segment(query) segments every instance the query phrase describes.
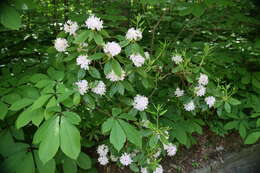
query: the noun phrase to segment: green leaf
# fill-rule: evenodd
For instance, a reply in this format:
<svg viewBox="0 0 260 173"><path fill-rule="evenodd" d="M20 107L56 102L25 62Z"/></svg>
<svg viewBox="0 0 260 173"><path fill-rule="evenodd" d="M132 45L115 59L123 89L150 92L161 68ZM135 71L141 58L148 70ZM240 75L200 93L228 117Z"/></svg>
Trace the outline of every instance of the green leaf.
<svg viewBox="0 0 260 173"><path fill-rule="evenodd" d="M94 67L89 67L89 70L88 71L90 75L94 78L100 79L101 77L101 76L98 70Z"/></svg>
<svg viewBox="0 0 260 173"><path fill-rule="evenodd" d="M80 134L78 130L75 126L71 124L69 119L66 117L61 117L60 128L60 135L61 145L61 149L66 155L72 159L76 160L80 152Z"/></svg>
<svg viewBox="0 0 260 173"><path fill-rule="evenodd" d="M120 151L124 145L124 144L126 141L126 136L123 130L118 121L115 121L110 134L110 143L114 146L117 151Z"/></svg>
<svg viewBox="0 0 260 173"><path fill-rule="evenodd" d="M39 172L40 173L55 173L56 165L55 160L53 159L49 160L46 164L43 164L39 158L38 153L38 151L35 151L34 154L37 167L37 168Z"/></svg>
<svg viewBox="0 0 260 173"><path fill-rule="evenodd" d="M81 98L79 93L75 93L73 97L73 103L74 105L78 105L80 102L80 100Z"/></svg>
<svg viewBox="0 0 260 173"><path fill-rule="evenodd" d="M67 158L64 159L63 168L63 173L77 173L77 166L75 161L71 159Z"/></svg>
<svg viewBox="0 0 260 173"><path fill-rule="evenodd" d="M75 125L79 125L79 124L81 120L80 116L77 114L73 112L71 112L65 111L67 112L63 112L65 118L71 123Z"/></svg>
<svg viewBox="0 0 260 173"><path fill-rule="evenodd" d="M119 122L125 133L128 140L135 145L141 148L142 146L142 137L140 133L135 127L124 121L119 119Z"/></svg>
<svg viewBox="0 0 260 173"><path fill-rule="evenodd" d="M153 148L157 145L158 141L159 140L157 135L152 135L154 136L150 137L149 141L149 145L152 149Z"/></svg>
<svg viewBox="0 0 260 173"><path fill-rule="evenodd" d="M185 129L186 128L179 125L176 124L176 128L174 129L172 134L174 135L172 136L175 136L179 142L185 145L187 144L187 139L188 141L186 132Z"/></svg>
<svg viewBox="0 0 260 173"><path fill-rule="evenodd" d="M0 102L0 118L2 121L5 117L8 111L8 109L7 105L2 102Z"/></svg>
<svg viewBox="0 0 260 173"><path fill-rule="evenodd" d="M202 4L193 4L192 10L192 14L197 17L199 17L204 13L205 9L204 5Z"/></svg>
<svg viewBox="0 0 260 173"><path fill-rule="evenodd" d="M102 124L102 133L104 134L110 131L114 125L115 121L112 117L108 119Z"/></svg>
<svg viewBox="0 0 260 173"><path fill-rule="evenodd" d="M31 107L31 110L34 110L39 108L43 106L52 95L50 94L46 94L48 95L43 95L38 98L33 104Z"/></svg>
<svg viewBox="0 0 260 173"><path fill-rule="evenodd" d="M90 56L89 55L89 59L94 60L98 60L104 57L105 54L103 53L96 53L94 54Z"/></svg>
<svg viewBox="0 0 260 173"><path fill-rule="evenodd" d="M86 96L85 94L83 98L84 100L87 104L88 107L92 109L96 108L95 107L95 101L90 95L86 94Z"/></svg>
<svg viewBox="0 0 260 173"><path fill-rule="evenodd" d="M114 59L111 61L111 66L113 70L117 76L121 76L122 72L122 69L118 61Z"/></svg>
<svg viewBox="0 0 260 173"><path fill-rule="evenodd" d="M228 130L237 128L239 124L239 121L231 121L232 122L228 122L226 125L225 123L224 129Z"/></svg>
<svg viewBox="0 0 260 173"><path fill-rule="evenodd" d="M122 109L118 108L112 108L112 115L115 116L119 115L122 111Z"/></svg>
<svg viewBox="0 0 260 173"><path fill-rule="evenodd" d="M242 138L245 138L246 134L247 130L246 132L246 128L242 122L241 122L239 126L239 133Z"/></svg>
<svg viewBox="0 0 260 173"><path fill-rule="evenodd" d="M22 160L22 162L20 162L21 169L17 170L17 172L22 173L35 173L34 158L33 160L32 152L27 152L29 153L26 153Z"/></svg>
<svg viewBox="0 0 260 173"><path fill-rule="evenodd" d="M256 131L258 132L253 132L248 135L245 140L245 144L253 144L257 142L260 138L260 131Z"/></svg>
<svg viewBox="0 0 260 173"><path fill-rule="evenodd" d="M91 167L91 161L90 157L86 154L82 152L79 154L79 156L76 162L77 162L78 166L83 169L86 170L86 169L90 169Z"/></svg>
<svg viewBox="0 0 260 173"><path fill-rule="evenodd" d="M34 116L34 113L38 110L33 110L33 111L29 108L26 109L26 110L19 115L16 121L16 126L18 129L25 126L26 125L31 121L33 116Z"/></svg>
<svg viewBox="0 0 260 173"><path fill-rule="evenodd" d="M38 138L40 137L41 138L41 142L39 146L39 157L40 159L43 163L44 164L46 163L54 157L58 150L60 145L60 128L59 124L60 118L59 116L56 116L52 118L49 123L48 126L44 126L43 128L47 128L42 131L42 132L46 132L39 134L42 136L38 136Z"/></svg>
<svg viewBox="0 0 260 173"><path fill-rule="evenodd" d="M21 26L21 19L20 15L15 8L9 6L4 4L3 2L1 6L0 9L1 7L0 16L0 22L6 27L10 29L12 29L16 30L20 28Z"/></svg>
<svg viewBox="0 0 260 173"><path fill-rule="evenodd" d="M250 117L255 118L260 116L260 112L256 113L254 113L251 115L250 116Z"/></svg>
<svg viewBox="0 0 260 173"><path fill-rule="evenodd" d="M79 44L84 42L88 37L90 33L90 31L86 30L82 32L78 35L76 37L74 41L75 44Z"/></svg>
<svg viewBox="0 0 260 173"><path fill-rule="evenodd" d="M238 105L242 103L238 100L233 98L229 98L228 100L228 104L229 103L232 105Z"/></svg>
<svg viewBox="0 0 260 173"><path fill-rule="evenodd" d="M62 71L55 70L54 68L50 67L47 71L47 72L51 79L52 78L54 80L58 81L62 81L65 76L65 73Z"/></svg>
<svg viewBox="0 0 260 173"><path fill-rule="evenodd" d="M34 100L32 99L24 98L20 100L19 100L12 104L12 105L9 109L9 110L16 111L17 111L23 108L32 104Z"/></svg>
<svg viewBox="0 0 260 173"><path fill-rule="evenodd" d="M231 107L229 103L227 102L225 102L224 107L227 113L231 113Z"/></svg>
<svg viewBox="0 0 260 173"><path fill-rule="evenodd" d="M44 109L40 108L41 109L38 109L32 112L35 112L33 114L35 115L32 115L31 120L32 118L32 123L37 126L39 126L42 121L44 117Z"/></svg>
<svg viewBox="0 0 260 173"><path fill-rule="evenodd" d="M104 42L102 36L97 33L94 33L94 39L97 45L103 45Z"/></svg>

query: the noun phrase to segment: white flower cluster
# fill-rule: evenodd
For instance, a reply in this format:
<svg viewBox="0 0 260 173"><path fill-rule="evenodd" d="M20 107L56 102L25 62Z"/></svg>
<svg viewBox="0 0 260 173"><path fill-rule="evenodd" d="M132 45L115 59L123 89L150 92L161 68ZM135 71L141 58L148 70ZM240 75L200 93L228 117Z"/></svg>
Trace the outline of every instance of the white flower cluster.
<svg viewBox="0 0 260 173"><path fill-rule="evenodd" d="M125 166L126 166L130 165L133 161L130 154L127 153L123 153L120 158L121 159L119 159L121 164Z"/></svg>
<svg viewBox="0 0 260 173"><path fill-rule="evenodd" d="M86 80L81 80L77 82L76 83L76 84L78 88L80 94L83 95L86 93L89 88L88 83Z"/></svg>
<svg viewBox="0 0 260 173"><path fill-rule="evenodd" d="M205 98L205 101L206 103L209 107L210 109L213 105L214 106L216 100L215 97L211 96L209 96Z"/></svg>
<svg viewBox="0 0 260 173"><path fill-rule="evenodd" d="M142 32L138 29L130 28L127 32L125 37L127 38L125 39L132 41L132 40L136 41L142 39Z"/></svg>
<svg viewBox="0 0 260 173"><path fill-rule="evenodd" d="M99 18L93 15L89 17L85 22L86 25L88 29L100 31L103 27L103 21Z"/></svg>
<svg viewBox="0 0 260 173"><path fill-rule="evenodd" d="M121 76L116 75L114 71L111 71L110 73L106 75L106 78L113 82L120 81L124 80L126 75L125 71L122 71Z"/></svg>
<svg viewBox="0 0 260 173"><path fill-rule="evenodd" d="M175 54L177 55L174 55L172 56L172 60L175 64L179 64L183 62L183 59L181 55Z"/></svg>
<svg viewBox="0 0 260 173"><path fill-rule="evenodd" d="M152 172L155 173L163 173L163 169L161 165L157 165L159 166Z"/></svg>
<svg viewBox="0 0 260 173"><path fill-rule="evenodd" d="M200 85L196 87L195 88L196 95L200 97L200 96L204 96L206 92L206 88L202 85Z"/></svg>
<svg viewBox="0 0 260 173"><path fill-rule="evenodd" d="M145 59L149 59L150 57L150 56L149 52L146 51L145 53L144 51Z"/></svg>
<svg viewBox="0 0 260 173"><path fill-rule="evenodd" d="M168 156L174 156L176 154L177 150L177 149L176 145L175 145L171 143L170 144L164 145L164 149L166 150Z"/></svg>
<svg viewBox="0 0 260 173"><path fill-rule="evenodd" d="M65 32L70 34L71 35L75 35L75 34L79 27L77 23L78 22L74 22L70 20L69 20L64 24L64 28L63 28Z"/></svg>
<svg viewBox="0 0 260 173"><path fill-rule="evenodd" d="M99 145L97 149L97 153L99 154L98 162L102 165L106 165L109 161L109 160L107 156L108 150L108 146L104 144L100 145Z"/></svg>
<svg viewBox="0 0 260 173"><path fill-rule="evenodd" d="M205 87L208 83L208 76L205 74L203 74L201 73L198 81L199 85L204 85Z"/></svg>
<svg viewBox="0 0 260 173"><path fill-rule="evenodd" d="M87 58L89 57L86 55L82 55L78 56L77 60L76 58L77 65L81 66L79 67L85 70L88 70L89 68L90 63L91 65L91 60Z"/></svg>
<svg viewBox="0 0 260 173"><path fill-rule="evenodd" d="M147 109L148 103L148 98L144 96L138 95L137 94L134 98L133 107L136 109L140 111L145 111L143 110Z"/></svg>
<svg viewBox="0 0 260 173"><path fill-rule="evenodd" d="M68 43L66 39L62 38L57 38L55 41L55 47L58 52L65 52L67 47L68 47Z"/></svg>
<svg viewBox="0 0 260 173"><path fill-rule="evenodd" d="M130 57L130 58L136 67L140 67L144 64L145 60L145 58L139 54L132 54Z"/></svg>
<svg viewBox="0 0 260 173"><path fill-rule="evenodd" d="M176 87L175 93L174 93L176 97L180 97L184 95L184 90L182 90L178 87L177 89Z"/></svg>
<svg viewBox="0 0 260 173"><path fill-rule="evenodd" d="M148 172L147 168L145 168L141 167L140 172L143 173L148 173Z"/></svg>
<svg viewBox="0 0 260 173"><path fill-rule="evenodd" d="M103 81L99 81L96 87L95 87L91 89L92 91L93 92L99 95L104 95L106 91L106 86Z"/></svg>
<svg viewBox="0 0 260 173"><path fill-rule="evenodd" d="M104 48L103 48L105 53L108 54L113 57L114 56L118 55L121 51L121 48L119 44L115 42L107 42L109 43L105 44Z"/></svg>
<svg viewBox="0 0 260 173"><path fill-rule="evenodd" d="M195 105L193 101L188 102L190 103L184 104L184 109L187 111L193 111L195 109Z"/></svg>

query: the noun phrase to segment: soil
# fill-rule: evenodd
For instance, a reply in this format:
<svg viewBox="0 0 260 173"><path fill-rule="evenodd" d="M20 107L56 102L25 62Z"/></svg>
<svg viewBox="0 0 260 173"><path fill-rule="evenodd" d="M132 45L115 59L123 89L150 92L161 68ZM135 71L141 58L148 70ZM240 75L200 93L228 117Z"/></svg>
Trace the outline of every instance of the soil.
<svg viewBox="0 0 260 173"><path fill-rule="evenodd" d="M218 136L211 132L206 129L204 130L208 131L202 136L196 136L198 143L190 148L187 148L183 146L179 148L177 153L174 157L170 158L165 158L161 163L165 173L190 173L192 170L200 168L210 163L210 161L215 160L222 161L222 157L224 153L229 152L239 152L242 148L246 147L240 137L238 133L232 133L224 137ZM119 168L116 164L111 164L106 167L102 167L98 164L98 173L132 173L132 171L127 168ZM93 156L96 157L98 156Z"/></svg>

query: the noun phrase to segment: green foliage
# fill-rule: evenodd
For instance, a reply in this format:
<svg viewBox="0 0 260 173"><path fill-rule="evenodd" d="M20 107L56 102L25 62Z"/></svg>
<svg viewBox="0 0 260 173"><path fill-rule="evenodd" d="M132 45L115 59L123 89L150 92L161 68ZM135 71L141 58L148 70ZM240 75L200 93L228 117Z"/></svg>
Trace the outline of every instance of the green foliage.
<svg viewBox="0 0 260 173"><path fill-rule="evenodd" d="M174 1L155 0L127 1L67 1L44 1L22 0L0 2L0 32L1 36L0 63L1 78L0 91L0 166L8 172L44 173L65 172L95 172L95 160L90 151L103 144L109 148L106 157L119 157L130 152L133 160L129 167L133 172L138 172L140 167L144 167L153 172L164 156L169 155L167 146L181 146L190 147L198 142L195 136L204 134L203 128L207 127L218 135L224 136L231 132L237 132L246 144L258 143L260 136L260 87L259 34L256 29L260 22L259 6L248 0L236 1L222 0L217 2L212 0L186 2L182 0ZM93 14L101 18L104 28L100 30L91 30L86 27L85 20ZM106 43L116 41L121 47L121 54L114 56L105 53L103 49ZM62 23L68 19L77 22L79 27L75 34L70 34L60 29ZM199 97L198 89L200 74L207 74L209 83L205 85L206 93ZM143 39L129 40L125 36L130 27L141 30ZM56 37L66 39L68 44L65 51L56 51L54 46ZM82 68L77 59L81 55L85 55L91 61L86 68ZM136 95L144 96L149 100L146 106L144 100L136 106ZM76 82L87 80L86 91L82 92ZM216 103L211 106L204 101L207 96L214 96ZM138 54L144 58L144 64L140 59L135 61L129 57ZM184 107L189 103L194 103L195 109L188 110ZM177 87L184 91L184 95L179 97L176 93ZM173 57L182 57L182 62L175 61ZM105 87L100 86L100 81L104 81ZM137 109L137 106L144 106L144 109ZM114 73L113 80L108 76ZM105 93L99 93L103 88Z"/></svg>

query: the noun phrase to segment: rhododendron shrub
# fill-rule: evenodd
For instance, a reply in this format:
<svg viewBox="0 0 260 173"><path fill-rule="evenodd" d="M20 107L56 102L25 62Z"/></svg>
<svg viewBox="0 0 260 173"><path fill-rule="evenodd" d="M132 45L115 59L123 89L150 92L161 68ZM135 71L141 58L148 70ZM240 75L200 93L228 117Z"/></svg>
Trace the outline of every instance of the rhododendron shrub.
<svg viewBox="0 0 260 173"><path fill-rule="evenodd" d="M91 168L91 158L82 151L91 147L96 148L97 158L92 158L103 167L113 162L122 167L129 167L132 171L146 173L150 172L157 173L163 173L163 168L160 162L164 156L174 157L182 145L189 147L196 142L192 134L197 133L202 135L202 127L206 124L205 119L218 109L229 111L229 107L218 100L223 96L223 88L209 72L204 69L204 59L211 55L211 48L206 44L199 62L192 61L192 56L188 56L186 50L167 50L167 43L158 44L158 50L149 52L148 45L141 42L143 38L141 26L137 21L136 25L117 35L113 35L106 29L106 23L100 18L92 15L82 24L70 20L65 23L62 31L53 42L53 46L48 51L47 66L39 67L39 71L29 71L20 76L16 84L17 90L9 93L7 89L0 103L0 108L7 110L0 118L7 119L13 115L17 115L15 122L15 130L29 128L33 135L31 148L33 152L23 151L26 159L36 158L38 167L42 171L49 168L55 170L55 164L63 164L64 170L68 164L83 170ZM27 144L13 140L9 131L5 131L2 135L5 140L10 140L11 145L21 148ZM234 102L240 102L229 95L228 99ZM6 157L11 159L10 153L6 152ZM7 166L8 170L13 168Z"/></svg>

